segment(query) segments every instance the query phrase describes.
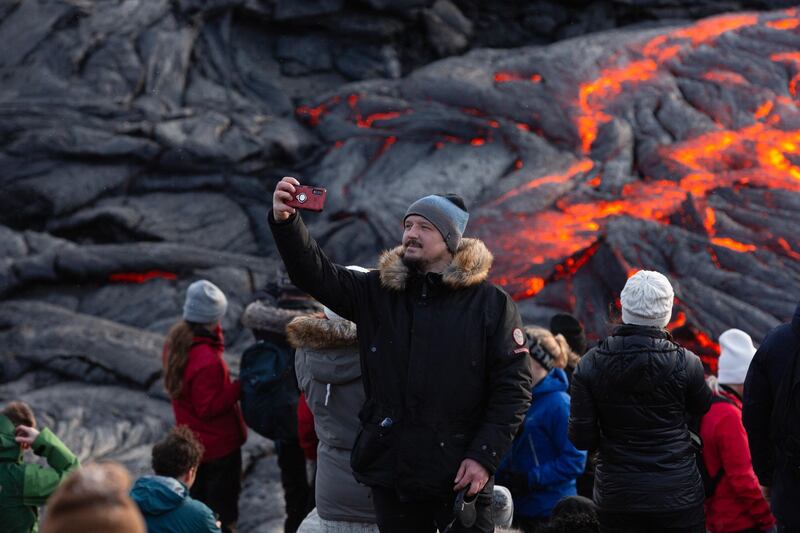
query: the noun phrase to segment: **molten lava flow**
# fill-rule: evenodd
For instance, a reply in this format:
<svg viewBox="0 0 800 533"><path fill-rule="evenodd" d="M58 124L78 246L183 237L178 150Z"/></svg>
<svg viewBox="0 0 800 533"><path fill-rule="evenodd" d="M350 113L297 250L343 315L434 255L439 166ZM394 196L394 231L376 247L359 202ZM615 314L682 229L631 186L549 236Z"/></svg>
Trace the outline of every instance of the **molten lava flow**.
<svg viewBox="0 0 800 533"><path fill-rule="evenodd" d="M601 71L598 77L580 85L576 105L580 114L576 117L576 126L581 142L581 147L584 153L589 153L597 135L600 126L613 118L606 110L626 88L631 88L637 84L656 78L664 62L675 57L684 49L691 48L710 42L725 33L758 23L758 17L754 15L727 15L703 20L688 28L676 31L671 34L658 36L644 44L641 49L642 59L629 62L620 66L612 66ZM746 80L739 73L715 71L707 73L705 77L710 80L746 84Z"/></svg>
<svg viewBox="0 0 800 533"><path fill-rule="evenodd" d="M570 257L596 242L609 218L620 215L667 224L672 214L681 209L689 194L699 206L708 240L708 251L712 261L721 268L716 248L721 247L741 253L750 253L758 250L756 244L739 241L728 235L718 235L716 212L707 205L707 198L715 189L748 186L800 192L800 167L793 162L800 160L800 131L779 129L780 115L775 106L794 105L779 96L773 100L764 100L752 109L753 123L736 129L723 127L694 138L662 146L659 151L667 167L673 171L668 179L644 179L630 183L623 188L621 199L587 200L566 195L557 201L554 209L506 216L504 221L511 226L506 234L492 235L501 250L501 263L520 265L502 274L512 294L523 296L542 289L539 279L551 280L562 257ZM680 50L711 42L723 33L758 23L755 15L714 18L683 30L651 39L640 48L643 59L601 70L598 77L581 84L575 107L580 111L575 118L583 150L590 150L601 124L612 119L611 107L617 97L636 85L658 77L663 61L676 58ZM503 206L509 199L532 191L545 184L575 182L574 178L593 169L597 164L587 159L573 165L563 173L535 178L490 202L487 207ZM711 70L702 77L722 85L747 85L747 79L739 73L726 70ZM774 61L790 62L792 66L800 67L800 52L772 55ZM588 186L597 187L602 183L599 175L587 181ZM542 265L534 277L524 265ZM791 247L777 244L787 257L793 257ZM790 29L797 26L782 21L779 28ZM485 223L492 227L493 221L485 218ZM796 81L787 89L794 91Z"/></svg>
<svg viewBox="0 0 800 533"><path fill-rule="evenodd" d="M511 72L496 72L494 75L494 79L495 83L505 83L515 81L528 81L534 83L538 83L543 79L539 74L535 74L524 76L520 74Z"/></svg>
<svg viewBox="0 0 800 533"><path fill-rule="evenodd" d="M503 203L509 199L529 190L537 188L545 184L559 183L563 183L570 180L578 174L587 172L593 168L593 162L590 160L583 160L572 165L565 173L545 176L536 178L523 185L513 189L507 192L500 197L488 205L491 206L497 206ZM521 163L518 168L522 168Z"/></svg>
<svg viewBox="0 0 800 533"><path fill-rule="evenodd" d="M160 279L173 280L177 279L177 275L174 273L157 270L153 270L139 273L135 272L130 272L114 273L109 275L109 281L123 283L135 283L139 284L144 283L153 279Z"/></svg>
<svg viewBox="0 0 800 533"><path fill-rule="evenodd" d="M682 327L686 324L687 320L686 313L682 311L680 311L675 314L675 317L671 321L666 328L668 330L673 330Z"/></svg>

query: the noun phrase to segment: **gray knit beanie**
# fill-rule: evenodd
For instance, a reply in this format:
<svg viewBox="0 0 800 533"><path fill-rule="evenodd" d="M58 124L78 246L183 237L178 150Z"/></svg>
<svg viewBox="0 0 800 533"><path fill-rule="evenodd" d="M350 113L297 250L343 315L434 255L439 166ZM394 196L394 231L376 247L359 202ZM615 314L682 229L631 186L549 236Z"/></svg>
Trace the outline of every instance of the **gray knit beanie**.
<svg viewBox="0 0 800 533"><path fill-rule="evenodd" d="M465 204L460 196L452 194L442 195L429 195L418 200L411 205L404 216L404 220L411 215L421 216L428 220L435 226L442 236L450 252L455 254L467 225L469 217Z"/></svg>
<svg viewBox="0 0 800 533"><path fill-rule="evenodd" d="M187 321L203 324L207 324L214 323L222 319L225 314L227 307L227 299L223 292L214 284L206 280L200 280L193 283L188 287L183 312L183 319Z"/></svg>
<svg viewBox="0 0 800 533"><path fill-rule="evenodd" d="M667 326L671 317L674 297L673 289L669 281L663 274L653 271L641 270L628 279L621 293L622 319L627 324L653 326L663 328Z"/></svg>

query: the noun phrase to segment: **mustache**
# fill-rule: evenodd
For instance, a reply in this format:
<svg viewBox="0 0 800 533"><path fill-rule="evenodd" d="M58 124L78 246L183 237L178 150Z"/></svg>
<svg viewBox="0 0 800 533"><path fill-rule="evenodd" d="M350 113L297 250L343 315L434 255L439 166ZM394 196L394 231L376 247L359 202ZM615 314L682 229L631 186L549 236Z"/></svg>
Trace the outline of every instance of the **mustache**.
<svg viewBox="0 0 800 533"><path fill-rule="evenodd" d="M417 240L412 238L413 239L408 239L403 245L405 249L407 249L411 247L415 247L422 248L422 243Z"/></svg>

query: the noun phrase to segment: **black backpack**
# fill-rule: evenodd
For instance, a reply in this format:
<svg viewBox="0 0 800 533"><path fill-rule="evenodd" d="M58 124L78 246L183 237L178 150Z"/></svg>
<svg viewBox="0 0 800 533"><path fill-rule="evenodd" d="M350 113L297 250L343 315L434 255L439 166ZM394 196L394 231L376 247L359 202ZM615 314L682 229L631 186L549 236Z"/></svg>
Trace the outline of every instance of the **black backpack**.
<svg viewBox="0 0 800 533"><path fill-rule="evenodd" d="M687 424L691 441L695 454L695 461L703 483L705 496L706 499L710 498L714 493L724 474L724 470L721 466L715 476L712 476L706 466L703 457L703 442L700 433L700 428L702 421L704 415L693 415L689 417ZM710 404L719 403L727 403L734 404L735 403L723 396L714 395Z"/></svg>
<svg viewBox="0 0 800 533"><path fill-rule="evenodd" d="M294 372L294 350L287 346L283 346L270 341L260 340L246 349L242 355L240 365L241 399L242 412L246 425L261 435L272 440L283 441L298 439L297 410L299 395Z"/></svg>

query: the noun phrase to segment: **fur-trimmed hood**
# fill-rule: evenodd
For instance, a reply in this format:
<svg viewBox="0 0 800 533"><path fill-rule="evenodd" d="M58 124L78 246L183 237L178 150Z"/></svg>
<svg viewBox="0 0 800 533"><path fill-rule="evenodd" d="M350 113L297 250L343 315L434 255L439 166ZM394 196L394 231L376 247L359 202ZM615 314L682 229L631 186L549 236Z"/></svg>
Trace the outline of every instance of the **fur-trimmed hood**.
<svg viewBox="0 0 800 533"><path fill-rule="evenodd" d="M478 285L487 279L494 257L481 240L463 237L451 263L442 273L442 282L451 289L460 289ZM401 291L405 290L410 273L409 269L403 262L403 246L399 246L384 252L379 261L379 266L381 285L390 290Z"/></svg>
<svg viewBox="0 0 800 533"><path fill-rule="evenodd" d="M355 323L345 320L331 320L314 316L304 316L295 318L286 326L287 338L291 346L295 348L303 348L315 350L348 347L357 345L357 329Z"/></svg>
<svg viewBox="0 0 800 533"><path fill-rule="evenodd" d="M283 335L289 322L293 319L299 317L309 315L312 311L308 309L289 309L277 307L261 300L256 300L247 306L241 318L241 322L243 326L249 329L266 331Z"/></svg>
<svg viewBox="0 0 800 533"><path fill-rule="evenodd" d="M287 338L290 344L297 349L295 359L295 369L299 385L304 392L311 386L310 379L320 383L340 385L352 382L361 376L360 358L357 346L357 336L355 323L344 320L330 320L316 316L307 316L294 319L287 327Z"/></svg>

